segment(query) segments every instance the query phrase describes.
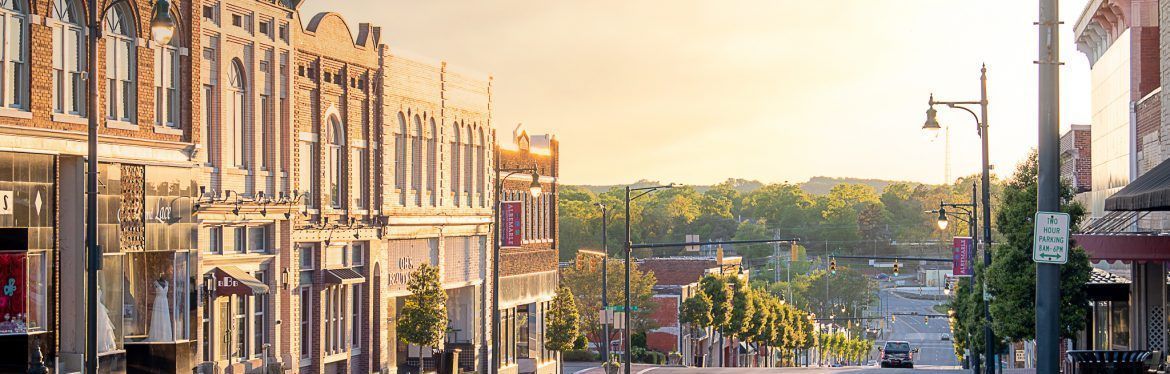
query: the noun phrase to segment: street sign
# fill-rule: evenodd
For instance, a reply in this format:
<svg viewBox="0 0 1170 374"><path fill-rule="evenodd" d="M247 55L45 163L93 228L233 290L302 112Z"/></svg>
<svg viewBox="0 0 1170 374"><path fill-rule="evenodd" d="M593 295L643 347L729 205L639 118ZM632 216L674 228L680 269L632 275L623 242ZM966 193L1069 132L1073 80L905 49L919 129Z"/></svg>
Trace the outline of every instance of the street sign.
<svg viewBox="0 0 1170 374"><path fill-rule="evenodd" d="M1035 226L1034 233L1033 260L1038 263L1061 264L1067 263L1069 246L1069 226L1070 218L1068 214L1057 212L1037 212L1034 221Z"/></svg>
<svg viewBox="0 0 1170 374"><path fill-rule="evenodd" d="M607 306L606 309L613 310L618 310L622 311L626 310L624 305L610 305L612 306ZM637 311L640 309L636 306L631 306L630 309L632 311Z"/></svg>
<svg viewBox="0 0 1170 374"><path fill-rule="evenodd" d="M625 313L611 310L599 310L599 320L601 324L612 324L614 329L619 329L624 328L624 323Z"/></svg>

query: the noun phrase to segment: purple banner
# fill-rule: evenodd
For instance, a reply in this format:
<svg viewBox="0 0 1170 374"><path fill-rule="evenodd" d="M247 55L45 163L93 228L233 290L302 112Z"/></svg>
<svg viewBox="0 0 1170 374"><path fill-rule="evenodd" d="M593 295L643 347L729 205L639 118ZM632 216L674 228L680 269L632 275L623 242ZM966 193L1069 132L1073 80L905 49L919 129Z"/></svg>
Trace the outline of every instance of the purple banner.
<svg viewBox="0 0 1170 374"><path fill-rule="evenodd" d="M973 276L973 270L971 266L971 258L973 250L973 239L970 237L953 237L953 276Z"/></svg>
<svg viewBox="0 0 1170 374"><path fill-rule="evenodd" d="M523 207L521 202L517 201L505 201L500 203L500 217L501 241L500 246L503 248L517 248L521 247L523 230Z"/></svg>

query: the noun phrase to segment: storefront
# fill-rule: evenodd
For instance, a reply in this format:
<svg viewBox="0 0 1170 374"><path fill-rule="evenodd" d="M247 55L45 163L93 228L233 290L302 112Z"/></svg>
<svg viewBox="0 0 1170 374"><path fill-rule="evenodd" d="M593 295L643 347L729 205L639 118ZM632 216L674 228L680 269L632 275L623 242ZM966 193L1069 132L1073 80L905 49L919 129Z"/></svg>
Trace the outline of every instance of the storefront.
<svg viewBox="0 0 1170 374"><path fill-rule="evenodd" d="M55 231L57 212L57 172L56 157L51 155L0 152L0 318L0 348L0 372L24 372L38 349L46 361L51 362L55 357L55 347L53 325L56 284L54 274L58 268Z"/></svg>

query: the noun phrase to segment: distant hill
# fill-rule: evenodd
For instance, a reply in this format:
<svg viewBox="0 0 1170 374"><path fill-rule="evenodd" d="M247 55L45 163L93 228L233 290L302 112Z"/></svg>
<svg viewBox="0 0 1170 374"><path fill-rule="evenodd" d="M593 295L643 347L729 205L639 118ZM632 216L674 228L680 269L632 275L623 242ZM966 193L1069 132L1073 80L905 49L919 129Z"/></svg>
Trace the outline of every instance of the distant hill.
<svg viewBox="0 0 1170 374"><path fill-rule="evenodd" d="M826 194L835 186L839 184L862 184L870 186L880 193L888 185L900 182L876 179L848 178L839 178L818 176L810 178L807 182L799 183L801 189L813 195L821 195ZM760 181L730 178L724 183L730 183L734 188L742 193L748 193L766 185ZM624 185L577 185L595 194L603 193L611 189L624 187ZM664 184L663 182L644 180L640 180L631 185L635 187L641 187ZM701 193L710 189L713 185L692 185L694 189Z"/></svg>

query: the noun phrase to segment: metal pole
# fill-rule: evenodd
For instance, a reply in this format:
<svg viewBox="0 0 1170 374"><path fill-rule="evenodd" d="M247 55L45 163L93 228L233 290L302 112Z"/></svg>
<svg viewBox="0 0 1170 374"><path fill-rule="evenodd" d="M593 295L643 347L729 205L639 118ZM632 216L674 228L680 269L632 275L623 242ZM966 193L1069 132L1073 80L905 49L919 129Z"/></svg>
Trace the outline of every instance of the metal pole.
<svg viewBox="0 0 1170 374"><path fill-rule="evenodd" d="M990 196L990 174L988 123L987 72L985 65L981 69L981 99L980 103L981 111L980 135L982 146L982 189L983 214L986 222L991 222ZM985 344L985 358L988 362L986 368L986 374L994 374L996 370L994 344L995 338L990 326L991 322L989 303L985 299L984 304L984 312L987 322L984 326ZM983 247L983 257L985 269L991 264L991 249L992 241L990 224L984 224L983 229L984 236Z"/></svg>
<svg viewBox="0 0 1170 374"><path fill-rule="evenodd" d="M501 220L499 207L500 203L502 183L500 176L500 154L498 144L495 148L495 180L493 193L494 197L493 206L493 234L494 238L492 268L492 321L493 325L492 332L492 346L488 349L492 364L489 373L499 373L500 361L499 352L501 348L500 343L500 331L501 327L499 305L500 253L501 235L499 227Z"/></svg>
<svg viewBox="0 0 1170 374"><path fill-rule="evenodd" d="M630 196L630 186L625 186L625 276L625 284L624 327L623 331L624 335L624 352L626 365L624 367L624 374L630 374L632 362L631 344L630 305L630 289L632 249L631 233Z"/></svg>
<svg viewBox="0 0 1170 374"><path fill-rule="evenodd" d="M972 184L972 192L971 201L973 205L972 210L969 216L971 223L969 231L973 243L971 251L976 251L979 245L978 230L978 189L977 185L974 181ZM980 373L982 366L980 362L979 353L972 349L968 349L968 359L971 364L972 373ZM970 292L978 292L975 287L974 274L968 280ZM969 266L974 270L974 257L972 252L968 257ZM968 345L972 344L974 340L968 334ZM956 291L956 298L958 296Z"/></svg>
<svg viewBox="0 0 1170 374"><path fill-rule="evenodd" d="M85 364L86 373L94 374L98 373L97 330L98 296L98 284L99 272L102 266L102 255L97 236L98 164L98 120L97 99L98 83L97 74L98 70L97 61L98 39L101 35L101 26L99 21L97 1L89 1L88 18L89 22L87 74L88 92L87 98L88 134L87 140L88 146L86 196L86 250L87 254L86 309Z"/></svg>
<svg viewBox="0 0 1170 374"><path fill-rule="evenodd" d="M1039 39L1038 164L1037 211L1060 212L1059 145L1059 57L1058 0L1040 0L1039 5ZM1060 266L1056 264L1043 264L1037 263L1036 306L1037 374L1056 374L1059 370L1059 338L1058 321L1060 313Z"/></svg>
<svg viewBox="0 0 1170 374"><path fill-rule="evenodd" d="M602 276L602 289L601 300L603 312L606 317L603 326L603 334L604 344L601 349L603 362L608 362L609 358L610 330L611 316L608 309L607 291L608 275L607 276L608 261L607 216L607 207L602 204L602 241L603 253Z"/></svg>

